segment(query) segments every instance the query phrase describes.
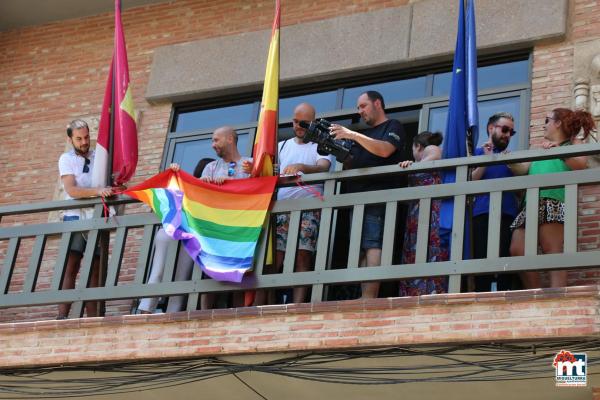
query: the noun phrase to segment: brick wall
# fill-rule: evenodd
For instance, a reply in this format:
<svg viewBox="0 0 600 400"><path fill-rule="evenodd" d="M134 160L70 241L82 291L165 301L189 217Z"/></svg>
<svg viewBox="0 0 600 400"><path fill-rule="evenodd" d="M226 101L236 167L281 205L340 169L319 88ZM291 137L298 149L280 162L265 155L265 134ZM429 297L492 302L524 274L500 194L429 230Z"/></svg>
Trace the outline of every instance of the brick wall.
<svg viewBox="0 0 600 400"><path fill-rule="evenodd" d="M137 315L52 321L0 324L0 368L148 359L154 360L232 354L365 348L377 346L406 346L424 344L459 343L536 339L549 340L590 337L598 335L598 286L590 286L500 293L434 295L408 298L397 298L270 306L152 315Z"/></svg>

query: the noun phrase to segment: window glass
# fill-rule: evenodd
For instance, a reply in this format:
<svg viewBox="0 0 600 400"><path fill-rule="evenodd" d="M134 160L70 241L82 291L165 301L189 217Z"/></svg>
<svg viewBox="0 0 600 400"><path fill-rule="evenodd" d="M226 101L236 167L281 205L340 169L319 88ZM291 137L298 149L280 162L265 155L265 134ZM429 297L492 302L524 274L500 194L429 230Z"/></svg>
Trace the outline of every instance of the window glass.
<svg viewBox="0 0 600 400"><path fill-rule="evenodd" d="M529 64L527 60L513 62L482 67L478 67L478 90L487 89L502 86L528 82L528 76ZM433 91L433 96L446 96L450 94L451 80L451 72L439 73L434 76Z"/></svg>
<svg viewBox="0 0 600 400"><path fill-rule="evenodd" d="M178 163L184 171L192 174L198 161L203 158L217 158L211 146L211 141L210 136L202 139L176 143L172 162Z"/></svg>
<svg viewBox="0 0 600 400"><path fill-rule="evenodd" d="M329 91L327 92L317 93L280 99L279 106L279 118L280 120L292 118L294 109L298 104L305 102L311 104L316 110L317 114L328 112L336 109L337 91Z"/></svg>
<svg viewBox="0 0 600 400"><path fill-rule="evenodd" d="M280 125L278 132L278 142L291 138L295 136L292 124L286 124L284 125ZM335 118L328 117L328 122L339 124L347 127L352 125L352 120L347 118L339 117Z"/></svg>
<svg viewBox="0 0 600 400"><path fill-rule="evenodd" d="M356 102L359 95L369 90L374 90L381 93L385 101L386 105L396 102L404 101L412 99L422 98L426 96L426 77L419 77L417 78L363 86L343 90L344 92L342 109L356 108Z"/></svg>
<svg viewBox="0 0 600 400"><path fill-rule="evenodd" d="M179 113L176 118L175 132L183 132L211 128L215 128L226 125L236 125L256 120L256 116L253 115L253 103L210 109L186 112Z"/></svg>
<svg viewBox="0 0 600 400"><path fill-rule="evenodd" d="M419 121L423 104L415 104L410 107L392 107L393 104L424 99L424 104L440 100L431 97L428 88L429 79L433 80L433 96L447 97L450 90L451 72L425 75L420 77L346 88L343 84L333 90L306 94L279 99L279 121L289 121L293 115L293 110L300 102L307 102L315 106L318 115L327 114L330 121L339 123L352 129L364 129L365 125L355 111L357 96L368 90L378 90L384 97L388 111L388 117L397 118L416 132L419 126L428 126L430 130L444 132L446 127L447 107L438 107L429 109L429 121ZM171 146L172 140L176 141L173 154L174 160L183 165L184 170L192 172L198 160L203 157L215 157L207 133L222 125L238 125L239 147L240 153L247 156L251 154L254 132L258 117L256 108L260 98L252 102L209 109L193 109L188 105L180 111L176 110L166 149ZM522 60L482 67L478 68L479 89L491 89L492 94L506 92L508 85L522 85L526 90L529 82L529 60ZM527 126L519 126L524 97L514 96L500 99L479 101L480 126L479 145L487 140L485 125L489 116L497 111L505 111L513 114L517 122L515 129L520 136L513 137L509 149L518 149L520 144L527 143ZM293 137L293 130L290 122L279 126L278 141ZM203 131L186 137L181 137L176 133ZM353 110L351 114L337 114L342 110ZM166 160L167 165L172 160Z"/></svg>
<svg viewBox="0 0 600 400"><path fill-rule="evenodd" d="M511 138L508 149L512 151L519 149L519 135L527 134L524 127L519 126L520 118L520 97L510 97L501 99L487 100L478 102L479 118L479 138L477 147L483 145L488 139L486 128L489 117L497 112L509 112L515 119L515 125L516 135ZM429 115L429 126L428 130L441 132L445 135L448 106L444 107L432 108Z"/></svg>

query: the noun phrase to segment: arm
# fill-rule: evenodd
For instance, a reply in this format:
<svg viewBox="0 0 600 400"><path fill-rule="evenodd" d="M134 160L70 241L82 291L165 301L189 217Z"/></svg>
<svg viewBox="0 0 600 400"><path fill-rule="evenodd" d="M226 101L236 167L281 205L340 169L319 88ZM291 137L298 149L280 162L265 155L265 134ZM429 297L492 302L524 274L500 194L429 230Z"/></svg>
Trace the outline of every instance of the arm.
<svg viewBox="0 0 600 400"><path fill-rule="evenodd" d="M479 166L474 169L471 174L471 180L475 181L476 180L481 180L486 170L486 166ZM483 154L488 155L492 154L493 147L492 143L489 141L482 146ZM479 152L479 148L475 150L475 155L482 155L480 154L476 154Z"/></svg>
<svg viewBox="0 0 600 400"><path fill-rule="evenodd" d="M291 164L287 166L283 172L284 174L288 174L292 175L301 172L307 174L313 173L326 172L329 170L331 163L327 158L322 158L317 161L316 165L298 164Z"/></svg>
<svg viewBox="0 0 600 400"><path fill-rule="evenodd" d="M392 144L390 142L374 139L337 124L333 124L331 128L331 132L336 139L349 139L354 141L371 153L380 157L385 158L389 157L396 151L396 147Z"/></svg>
<svg viewBox="0 0 600 400"><path fill-rule="evenodd" d="M519 163L507 164L507 167L512 171L514 175L525 175L528 173L531 163L532 162L521 162L523 163Z"/></svg>
<svg viewBox="0 0 600 400"><path fill-rule="evenodd" d="M579 170L586 169L587 167L587 156L581 156L577 157L573 157L564 159L565 164L571 168L573 170ZM573 142L573 144L579 144L584 143L580 140L576 138Z"/></svg>
<svg viewBox="0 0 600 400"><path fill-rule="evenodd" d="M471 180L475 181L476 180L481 180L483 175L484 175L486 168L485 166L481 166L474 169L471 174Z"/></svg>
<svg viewBox="0 0 600 400"><path fill-rule="evenodd" d="M244 160L242 163L242 168L243 172L249 174L252 172L253 164L253 160Z"/></svg>
<svg viewBox="0 0 600 400"><path fill-rule="evenodd" d="M112 187L100 187L88 188L78 187L74 175L64 175L60 177L64 187L64 188L68 195L73 198L81 198L101 196L102 197L107 197L112 195Z"/></svg>
<svg viewBox="0 0 600 400"><path fill-rule="evenodd" d="M441 159L442 152L440 146L430 145L426 147L425 148L423 154L423 158L420 160L421 162L426 161L432 161Z"/></svg>

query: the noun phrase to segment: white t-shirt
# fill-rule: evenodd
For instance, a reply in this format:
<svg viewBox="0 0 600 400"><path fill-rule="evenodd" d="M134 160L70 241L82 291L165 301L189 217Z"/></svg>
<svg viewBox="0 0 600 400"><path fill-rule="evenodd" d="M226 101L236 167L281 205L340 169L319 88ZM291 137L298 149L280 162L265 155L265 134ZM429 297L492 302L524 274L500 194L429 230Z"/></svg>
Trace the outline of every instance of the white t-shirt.
<svg viewBox="0 0 600 400"><path fill-rule="evenodd" d="M280 167L279 170L281 174L288 165L300 163L313 166L316 165L318 160L325 159L331 161L331 157L317 154L317 143L298 143L292 138L278 143L278 159ZM308 189L297 186L291 186L278 189L278 200L315 197ZM323 192L323 184L309 185L315 190L322 194Z"/></svg>
<svg viewBox="0 0 600 400"><path fill-rule="evenodd" d="M70 151L62 154L59 159L58 165L60 177L67 175L74 175L76 183L78 187L87 188L92 187L92 169L94 162L95 153L92 149L88 154L87 160L89 158L88 168L88 172L84 173L83 170L86 163L84 156L78 155L73 149ZM65 210L63 213L64 216L77 216L81 219L85 219L90 218L93 209L81 209ZM73 199L64 189L64 184L63 186L63 199L68 200ZM82 213L79 211L85 211Z"/></svg>

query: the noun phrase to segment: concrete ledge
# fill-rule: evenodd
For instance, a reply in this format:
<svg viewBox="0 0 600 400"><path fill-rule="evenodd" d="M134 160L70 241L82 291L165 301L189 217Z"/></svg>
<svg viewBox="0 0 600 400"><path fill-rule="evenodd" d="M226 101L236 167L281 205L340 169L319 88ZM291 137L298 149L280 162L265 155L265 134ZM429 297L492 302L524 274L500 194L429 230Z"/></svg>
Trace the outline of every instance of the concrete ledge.
<svg viewBox="0 0 600 400"><path fill-rule="evenodd" d="M283 27L281 31L281 87L326 81L364 73L383 72L450 59L454 50L456 31L457 3L444 0L422 0L400 7L390 8ZM161 47L155 50L146 95L149 102L173 102L247 93L260 90L264 77L270 29ZM476 2L478 46L483 54L532 47L536 42L560 38L565 37L568 8L568 0L480 0Z"/></svg>
<svg viewBox="0 0 600 400"><path fill-rule="evenodd" d="M595 286L507 292L434 295L408 298L393 298L269 306L153 315L131 315L101 318L0 324L0 368L71 364L78 363L168 359L188 357L266 353L270 352L303 351L409 345L477 342L585 337L597 337L600 331L598 311L600 288Z"/></svg>
<svg viewBox="0 0 600 400"><path fill-rule="evenodd" d="M567 27L568 1L564 0L479 0L475 2L476 13L477 46L479 54L521 49L531 47L537 42L565 37ZM422 59L449 54L453 54L456 42L458 3L445 0L428 0L413 3L411 31L410 59Z"/></svg>
<svg viewBox="0 0 600 400"><path fill-rule="evenodd" d="M291 83L298 84L318 81L334 73L352 72L357 70L395 62L408 57L408 42L411 10L408 6L394 9L387 9L289 26L281 28L281 46L280 50L281 80L283 85ZM254 91L262 87L271 30L264 30L162 47L155 50L146 96L149 101L178 101Z"/></svg>

